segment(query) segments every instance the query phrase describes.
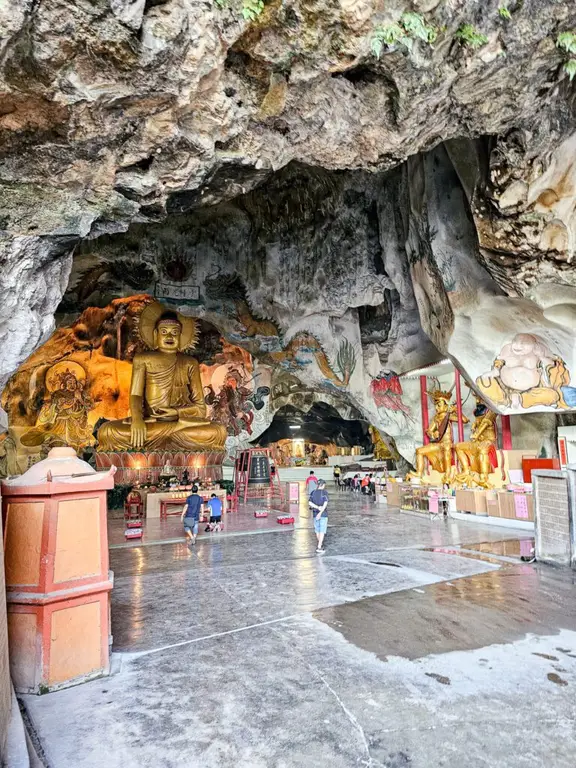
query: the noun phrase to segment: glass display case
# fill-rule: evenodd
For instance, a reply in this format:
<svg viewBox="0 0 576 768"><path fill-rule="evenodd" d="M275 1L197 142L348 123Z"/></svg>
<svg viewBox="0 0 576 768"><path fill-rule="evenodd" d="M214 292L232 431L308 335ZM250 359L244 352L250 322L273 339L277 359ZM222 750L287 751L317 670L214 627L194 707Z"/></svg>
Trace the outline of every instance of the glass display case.
<svg viewBox="0 0 576 768"><path fill-rule="evenodd" d="M442 492L438 489L429 486L421 486L409 484L402 484L400 488L400 506L403 510L429 513L430 509L429 504L429 492L433 490Z"/></svg>

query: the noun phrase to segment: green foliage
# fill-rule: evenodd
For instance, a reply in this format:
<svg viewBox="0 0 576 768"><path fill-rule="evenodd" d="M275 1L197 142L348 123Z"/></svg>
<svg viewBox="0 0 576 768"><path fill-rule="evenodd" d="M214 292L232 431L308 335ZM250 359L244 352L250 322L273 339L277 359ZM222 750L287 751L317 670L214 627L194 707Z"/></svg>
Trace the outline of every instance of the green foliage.
<svg viewBox="0 0 576 768"><path fill-rule="evenodd" d="M383 51L384 46L393 46L399 44L403 45L410 50L413 43L412 39L406 35L403 29L397 24L388 24L376 28L371 41L371 51L378 59Z"/></svg>
<svg viewBox="0 0 576 768"><path fill-rule="evenodd" d="M263 0L242 0L242 14L245 19L252 21L254 21L260 16L264 9L264 4Z"/></svg>
<svg viewBox="0 0 576 768"><path fill-rule="evenodd" d="M437 36L437 32L436 28L426 23L420 14L413 12L405 12L400 19L400 23L406 32L413 37L418 38L428 43L433 43Z"/></svg>
<svg viewBox="0 0 576 768"><path fill-rule="evenodd" d="M224 490L225 490L227 494L232 494L234 490L234 484L233 480L221 479L216 481L219 486Z"/></svg>
<svg viewBox="0 0 576 768"><path fill-rule="evenodd" d="M511 18L511 13L507 7L503 6L502 6L498 8L498 13L500 17L506 20L510 20Z"/></svg>
<svg viewBox="0 0 576 768"><path fill-rule="evenodd" d="M570 81L572 81L576 75L576 59L570 59L564 63L563 67L564 71L568 74Z"/></svg>
<svg viewBox="0 0 576 768"><path fill-rule="evenodd" d="M456 32L455 37L460 40L461 43L472 48L477 48L483 46L488 42L488 38L483 34L476 30L474 26L470 24L463 24Z"/></svg>
<svg viewBox="0 0 576 768"><path fill-rule="evenodd" d="M227 0L214 0L214 4L220 9L223 9L227 7Z"/></svg>
<svg viewBox="0 0 576 768"><path fill-rule="evenodd" d="M112 510L123 509L126 499L132 488L132 485L125 485L119 484L114 486L114 488L107 491L107 500L108 510Z"/></svg>
<svg viewBox="0 0 576 768"><path fill-rule="evenodd" d="M556 45L567 53L570 54L576 54L576 31L568 31L558 34L556 41Z"/></svg>
<svg viewBox="0 0 576 768"><path fill-rule="evenodd" d="M576 31L573 30L560 33L556 39L556 46L565 52L569 56L563 65L563 69L568 75L571 82L576 75L576 58L572 58L571 55L576 55Z"/></svg>
<svg viewBox="0 0 576 768"><path fill-rule="evenodd" d="M376 57L380 57L384 46L389 47L402 44L408 51L412 49L414 39L419 39L429 44L433 43L437 36L437 30L434 26L428 25L420 14L412 12L405 12L401 17L398 23L392 23L378 26L375 30L371 42L371 50Z"/></svg>

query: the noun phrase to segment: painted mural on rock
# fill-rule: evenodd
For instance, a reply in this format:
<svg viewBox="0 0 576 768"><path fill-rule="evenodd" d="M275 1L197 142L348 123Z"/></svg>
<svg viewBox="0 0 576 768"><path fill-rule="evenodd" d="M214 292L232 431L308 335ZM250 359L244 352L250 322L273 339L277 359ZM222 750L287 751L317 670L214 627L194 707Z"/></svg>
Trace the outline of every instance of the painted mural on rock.
<svg viewBox="0 0 576 768"><path fill-rule="evenodd" d="M8 414L11 438L24 462L30 457L43 457L51 447L68 444L80 452L97 446L96 433L102 422L125 419L130 414L129 397L133 357L143 346L137 334L138 315L152 300L150 296L140 295L114 301L105 308L88 308L72 325L60 327L48 341L33 354L11 378L3 394L2 403ZM228 342L213 327L201 322L197 347L194 354L200 362L200 373L210 419L225 425L233 446L245 437L253 439L266 429L271 419L268 403L270 392L270 371L256 363L247 351Z"/></svg>
<svg viewBox="0 0 576 768"><path fill-rule="evenodd" d="M482 395L498 407L513 411L521 409L527 411L539 408L567 409L576 406L576 387L570 385L571 379L570 372L561 356L555 353L541 337L535 334L519 333L503 345L488 372L476 378L476 384Z"/></svg>
<svg viewBox="0 0 576 768"><path fill-rule="evenodd" d="M397 373L390 371L381 371L370 383L370 391L375 405L380 415L380 422L389 426L394 424L402 431L407 431L410 425L416 423L410 408L403 400L403 388Z"/></svg>

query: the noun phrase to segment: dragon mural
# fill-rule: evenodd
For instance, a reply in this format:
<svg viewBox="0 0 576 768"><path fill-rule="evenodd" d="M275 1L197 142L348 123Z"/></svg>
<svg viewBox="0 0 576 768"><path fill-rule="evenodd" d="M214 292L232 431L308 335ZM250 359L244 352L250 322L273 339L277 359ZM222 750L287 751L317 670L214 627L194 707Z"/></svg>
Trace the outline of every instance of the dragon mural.
<svg viewBox="0 0 576 768"><path fill-rule="evenodd" d="M356 367L357 355L353 345L345 338L341 341L335 361L331 362L318 336L310 331L299 331L286 342L280 329L272 320L256 316L253 312L246 289L239 275L235 273L223 273L218 265L214 265L214 272L204 281L204 291L207 298L231 304L234 317L243 329L242 334L243 338L235 339L241 343L243 339L252 341L261 339L260 349L256 353L261 362L275 366L281 366L289 370L302 370L308 363L301 358L303 354L310 354L328 383L343 389L347 387ZM271 340L275 341L273 345L265 343Z"/></svg>

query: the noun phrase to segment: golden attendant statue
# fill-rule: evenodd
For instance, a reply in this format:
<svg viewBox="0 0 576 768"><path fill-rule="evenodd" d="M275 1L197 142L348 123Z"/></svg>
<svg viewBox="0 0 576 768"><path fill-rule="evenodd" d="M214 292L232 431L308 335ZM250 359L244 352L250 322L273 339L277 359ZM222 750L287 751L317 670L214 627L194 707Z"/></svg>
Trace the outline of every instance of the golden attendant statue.
<svg viewBox="0 0 576 768"><path fill-rule="evenodd" d="M151 302L141 313L139 325L140 337L150 351L138 353L134 356L130 394L131 418L104 423L98 433L99 451L110 451L140 449L146 451L166 450L191 452L223 449L227 434L225 427L208 420L198 361L183 352L196 346L198 333L195 319L173 312L168 312L157 302Z"/></svg>
<svg viewBox="0 0 576 768"><path fill-rule="evenodd" d="M496 422L497 414L489 409L480 397L476 397L475 419L469 441L456 444L455 449L460 469L460 473L455 477L454 481L456 485L477 486L489 489L493 487L488 478L490 474L497 466L497 458L496 451L497 441Z"/></svg>
<svg viewBox="0 0 576 768"><path fill-rule="evenodd" d="M451 480L453 439L451 423L458 421L456 405L451 402L452 393L439 390L429 393L434 403L435 409L435 414L427 430L428 435L432 442L416 449L416 471L408 474L406 479L413 478L423 479L426 471L426 459L430 462L432 469L437 471L443 475L442 483L447 483ZM468 422L467 418L463 416L463 421Z"/></svg>

